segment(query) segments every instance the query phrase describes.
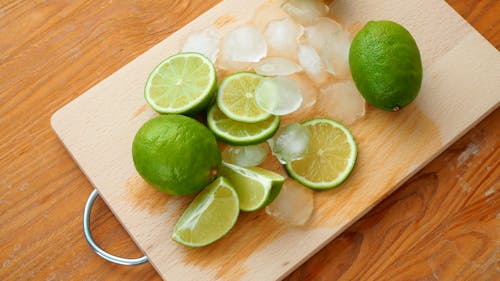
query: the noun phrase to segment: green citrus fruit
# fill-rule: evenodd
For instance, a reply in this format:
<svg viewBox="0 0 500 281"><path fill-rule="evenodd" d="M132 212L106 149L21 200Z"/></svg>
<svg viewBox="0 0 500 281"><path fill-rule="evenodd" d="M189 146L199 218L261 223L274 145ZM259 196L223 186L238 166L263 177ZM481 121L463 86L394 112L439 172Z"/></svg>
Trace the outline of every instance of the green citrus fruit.
<svg viewBox="0 0 500 281"><path fill-rule="evenodd" d="M421 87L422 79L422 64L419 49L412 35L403 26L391 21L370 21L358 33L353 40L350 49L349 62L353 79L358 89L367 102L379 108L390 111L397 111L410 103L416 98Z"/></svg>
<svg viewBox="0 0 500 281"><path fill-rule="evenodd" d="M147 80L145 88L145 98L149 105L156 111L160 113L193 114L198 112L206 108L211 103L215 96L217 85L217 80L215 67L211 61L203 55L198 53L179 53L168 58L163 61L152 71Z"/></svg>
<svg viewBox="0 0 500 281"><path fill-rule="evenodd" d="M214 136L209 129L193 119L182 115L167 115L154 118L145 123L136 134L133 141L132 150L133 162L139 174L149 183L165 193L176 195L184 195L196 193L211 182L216 176L221 160L221 155Z"/></svg>

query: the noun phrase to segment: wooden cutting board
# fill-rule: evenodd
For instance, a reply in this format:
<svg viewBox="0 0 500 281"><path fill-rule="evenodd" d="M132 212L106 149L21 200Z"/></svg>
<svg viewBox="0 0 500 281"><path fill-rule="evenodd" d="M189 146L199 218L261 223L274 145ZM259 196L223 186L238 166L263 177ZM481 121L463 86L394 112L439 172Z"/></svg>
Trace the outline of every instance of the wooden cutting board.
<svg viewBox="0 0 500 281"><path fill-rule="evenodd" d="M385 112L369 107L366 117L350 127L359 144L359 159L352 176L339 189L315 193L315 210L309 223L303 227L292 227L278 223L263 212L243 213L231 233L215 244L199 249L187 249L170 240L171 229L191 197L172 197L157 192L142 181L134 169L131 156L131 145L134 134L142 124L156 114L146 106L143 97L143 88L147 75L163 59L177 52L183 39L190 33L214 24L222 33L250 19L253 9L265 1L226 0L157 45L55 113L52 119L52 126L77 163L137 244L144 252L162 277L167 280L273 280L282 278L354 222L481 119L498 106L500 98L500 54L442 0L336 0L333 6L337 19L347 26L357 26L371 19L390 19L401 23L411 31L418 43L423 57L424 79L420 95L412 105L397 113Z"/></svg>

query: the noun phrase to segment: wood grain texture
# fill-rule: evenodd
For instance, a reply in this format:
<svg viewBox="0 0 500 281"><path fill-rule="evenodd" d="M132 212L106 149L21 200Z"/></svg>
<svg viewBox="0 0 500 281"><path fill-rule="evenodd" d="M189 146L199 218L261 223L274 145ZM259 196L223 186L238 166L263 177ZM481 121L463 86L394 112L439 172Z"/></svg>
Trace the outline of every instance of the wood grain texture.
<svg viewBox="0 0 500 281"><path fill-rule="evenodd" d="M138 3L80 2L66 1L40 3L33 1L17 2L1 3L0 14L0 76L2 80L0 86L0 188L0 275L3 280L85 280L119 279L134 280L159 278L149 264L133 268L112 265L103 261L90 251L81 234L81 212L91 187L49 128L49 118L54 111L161 40L215 3L207 0L194 6L187 1L172 1L172 6ZM499 115L497 110L470 133L456 144L357 224L331 243L289 278L296 280L331 280L334 276L348 279L374 277L407 280L402 273L443 280L453 280L457 272L464 273L455 279L478 280L498 277L498 264L494 257L499 235L498 218L490 214L498 214L498 179ZM98 201L94 210L93 223L97 240L110 250L123 255L140 255L102 202ZM498 1L455 2L476 19L468 18L485 35L498 49ZM401 210L410 210L414 217L401 217ZM449 167L450 163L462 163L458 169ZM462 189L471 191L464 195ZM491 18L485 24L483 18Z"/></svg>

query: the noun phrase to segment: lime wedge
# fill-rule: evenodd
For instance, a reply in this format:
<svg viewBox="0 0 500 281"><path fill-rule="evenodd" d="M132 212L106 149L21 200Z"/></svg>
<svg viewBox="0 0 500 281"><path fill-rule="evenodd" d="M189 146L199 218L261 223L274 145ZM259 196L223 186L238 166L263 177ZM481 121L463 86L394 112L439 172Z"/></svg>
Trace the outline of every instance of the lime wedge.
<svg viewBox="0 0 500 281"><path fill-rule="evenodd" d="M254 211L262 208L271 203L276 197L280 191L285 179L280 175L259 167L255 167L245 168L224 162L223 162L220 173L231 181L238 195L241 210L246 211Z"/></svg>
<svg viewBox="0 0 500 281"><path fill-rule="evenodd" d="M217 98L217 104L222 112L231 119L242 122L251 123L256 123L268 119L272 115L263 110L256 104L255 97L255 90L264 77L250 72L240 72L226 77L222 82L219 88Z"/></svg>
<svg viewBox="0 0 500 281"><path fill-rule="evenodd" d="M193 247L199 247L207 245L219 239L229 232L236 222L239 214L239 202L237 194L229 181L223 177L219 177L194 198L176 224L173 231L172 238L175 241L183 245Z"/></svg>
<svg viewBox="0 0 500 281"><path fill-rule="evenodd" d="M308 129L310 134L310 140L309 149L302 159L290 162L286 166L287 171L291 177L308 187L315 189L328 189L339 185L349 176L355 164L357 156L357 147L354 139L349 130L339 123L333 120L325 118L315 118L301 124Z"/></svg>
<svg viewBox="0 0 500 281"><path fill-rule="evenodd" d="M180 53L164 60L152 71L147 80L145 88L145 98L147 102L155 111L165 114L173 113L178 114L194 114L206 108L212 100L215 94L217 85L216 71L214 66L210 60L203 55L198 53Z"/></svg>
<svg viewBox="0 0 500 281"><path fill-rule="evenodd" d="M209 111L207 117L207 125L211 130L220 140L233 145L247 145L260 143L272 137L279 127L280 123L280 118L277 116L272 116L265 120L255 123L248 123L236 121L227 117L215 104Z"/></svg>

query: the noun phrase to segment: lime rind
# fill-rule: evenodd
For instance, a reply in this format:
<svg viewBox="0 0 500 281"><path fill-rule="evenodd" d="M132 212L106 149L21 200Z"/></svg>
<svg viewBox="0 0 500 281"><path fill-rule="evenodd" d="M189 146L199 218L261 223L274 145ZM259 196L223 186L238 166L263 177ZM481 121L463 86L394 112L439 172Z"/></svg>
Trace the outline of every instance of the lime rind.
<svg viewBox="0 0 500 281"><path fill-rule="evenodd" d="M189 114L189 115L197 113L206 108L213 100L217 91L217 76L215 67L211 61L203 54L191 52L187 52L181 53L169 57L156 66L150 74L147 79L144 91L144 96L148 104L156 111L161 114ZM161 107L151 96L150 89L154 79L159 73L164 66L176 59L185 58L193 57L201 60L204 65L208 66L209 71L207 75L206 87L200 91L198 95L195 99L188 98L185 100L188 100L184 106L178 107ZM185 72L179 75L186 75Z"/></svg>
<svg viewBox="0 0 500 281"><path fill-rule="evenodd" d="M235 224L239 215L239 201L237 193L231 183L225 177L219 177L196 196L179 219L174 228L172 235L172 239L180 244L191 247L200 247L205 246L214 242L225 236L232 228ZM209 211L210 204L217 200L216 195L222 189L228 190L230 196L233 201L228 201L234 205L230 206L226 203L223 207L233 207L229 211L212 213L212 220L209 222L210 226L219 227L223 226L218 233L214 233L213 229L197 230L206 232L204 233L210 238L202 241L188 241L182 237L182 233L187 230L191 235L193 230L197 227L203 215L207 215L206 212ZM221 215L225 215L228 221L221 220L217 220ZM203 226L207 226L206 222L202 222ZM217 210L212 211L216 212Z"/></svg>
<svg viewBox="0 0 500 281"><path fill-rule="evenodd" d="M247 123L234 120L228 117L214 104L207 114L207 125L216 136L219 139L231 145L239 146L257 144L265 141L273 136L279 128L280 122L280 117L276 116L272 116L265 120L257 123ZM223 130L222 126L229 127L230 130ZM241 135L236 135L237 130L241 132ZM257 132L259 133L252 133Z"/></svg>
<svg viewBox="0 0 500 281"><path fill-rule="evenodd" d="M284 182L285 178L278 174L259 167L255 167L245 168L222 161L221 174L232 182L235 190L238 195L240 203L240 209L243 211L253 211L261 209L271 203L279 193Z"/></svg>
<svg viewBox="0 0 500 281"><path fill-rule="evenodd" d="M285 165L285 168L289 176L296 180L305 186L313 189L320 190L330 189L335 187L343 183L348 177L352 171L355 165L357 158L357 145L351 132L343 125L338 122L328 118L315 118L306 121L302 123L303 126L314 125L318 123L327 123L331 124L342 131L347 137L346 139L351 149L346 167L343 171L335 180L326 182L314 182L296 173L293 168L293 162L290 162Z"/></svg>
<svg viewBox="0 0 500 281"><path fill-rule="evenodd" d="M260 75L250 72L238 72L224 78L219 87L216 102L220 110L228 117L236 121L248 123L255 123L263 121L271 117L271 114L263 110L256 104L255 98L255 91L260 82L264 77ZM247 93L229 93L227 88L230 83L235 83L236 80L239 84L239 90ZM255 85L244 84L244 79L259 79L258 83L252 83ZM240 109L244 108L247 112L243 113L239 113L235 112L236 108ZM251 111L254 113L250 116L247 111ZM246 99L248 99L247 103L242 104ZM246 86L250 89L245 89Z"/></svg>

